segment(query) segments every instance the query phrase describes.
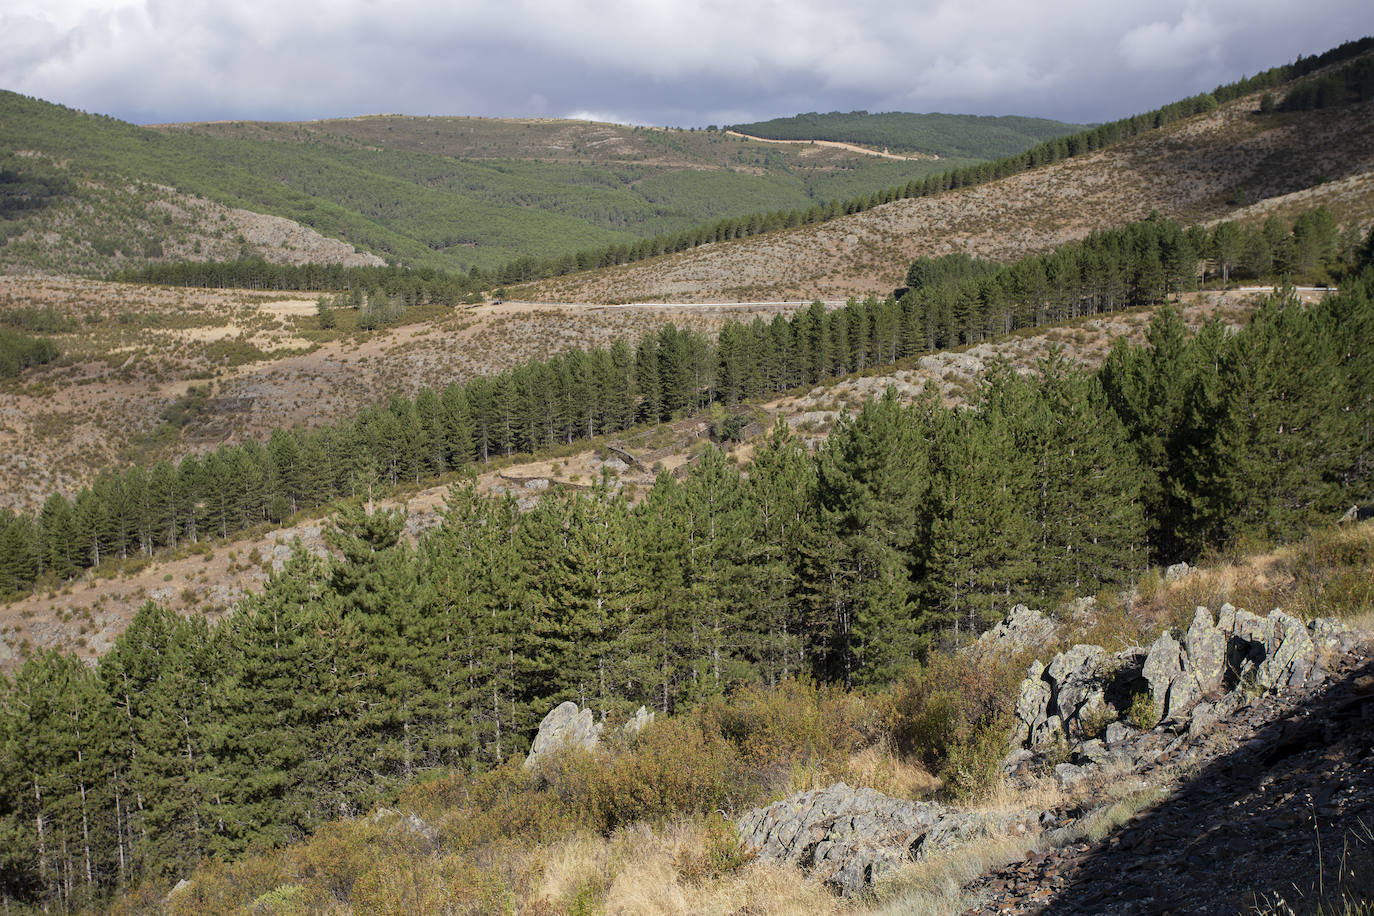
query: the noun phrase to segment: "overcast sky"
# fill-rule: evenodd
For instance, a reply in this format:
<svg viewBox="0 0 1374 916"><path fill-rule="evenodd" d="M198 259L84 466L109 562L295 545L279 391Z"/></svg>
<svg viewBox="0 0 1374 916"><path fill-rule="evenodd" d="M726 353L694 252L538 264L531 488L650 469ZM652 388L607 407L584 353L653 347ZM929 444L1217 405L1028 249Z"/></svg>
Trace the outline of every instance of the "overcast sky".
<svg viewBox="0 0 1374 916"><path fill-rule="evenodd" d="M141 123L221 119L305 119L384 112L442 115L587 117L631 123L680 126L732 123L804 112L857 109L1036 115L1086 123L1125 116L1374 32L1374 6L1362 0L879 0L327 0L0 0L0 87Z"/></svg>

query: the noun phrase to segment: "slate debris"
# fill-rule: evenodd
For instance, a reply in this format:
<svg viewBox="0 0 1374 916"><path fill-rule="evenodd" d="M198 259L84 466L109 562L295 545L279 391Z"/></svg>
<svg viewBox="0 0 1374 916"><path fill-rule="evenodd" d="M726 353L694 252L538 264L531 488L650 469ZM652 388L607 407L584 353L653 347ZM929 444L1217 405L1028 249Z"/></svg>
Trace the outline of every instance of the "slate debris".
<svg viewBox="0 0 1374 916"><path fill-rule="evenodd" d="M1344 891L1354 899L1374 900L1374 840L1368 833L1374 822L1374 665L1366 647L1358 647L1332 662L1322 686L1310 678L1284 690L1195 706L1187 720L1146 732L1124 727L1110 728L1102 746L1123 756L1146 783L1170 786L1171 794L1101 841L1053 847L1058 831L1042 833L1043 846L1025 859L985 876L966 889L967 897L979 901L969 914L1237 914L1283 899L1303 912L1323 888L1329 897ZM1300 652L1274 667L1291 675L1304 667L1288 665ZM1280 642L1294 637L1290 632L1276 634ZM1072 812L1057 821L1072 826ZM1201 713L1207 727L1194 728Z"/></svg>

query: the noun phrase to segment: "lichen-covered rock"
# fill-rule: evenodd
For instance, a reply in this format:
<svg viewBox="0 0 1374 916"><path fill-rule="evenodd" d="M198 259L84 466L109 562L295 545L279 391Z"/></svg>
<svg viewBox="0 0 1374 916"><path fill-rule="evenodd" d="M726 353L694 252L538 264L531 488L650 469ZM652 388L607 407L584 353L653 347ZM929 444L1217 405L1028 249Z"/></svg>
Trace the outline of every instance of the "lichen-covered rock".
<svg viewBox="0 0 1374 916"><path fill-rule="evenodd" d="M1352 631L1335 618L1326 617L1313 619L1308 626L1309 634L1316 648L1322 651L1345 653L1350 651L1358 644L1358 639Z"/></svg>
<svg viewBox="0 0 1374 916"><path fill-rule="evenodd" d="M762 859L794 865L847 895L859 892L884 871L911 859L927 830L936 823L943 811L940 805L899 801L870 789L853 789L841 782L821 790L800 793L777 803L747 812L736 824L742 844Z"/></svg>
<svg viewBox="0 0 1374 916"><path fill-rule="evenodd" d="M1262 690L1278 690L1318 684L1323 676L1318 664L1316 649L1306 627L1295 618L1277 609L1269 614L1269 638L1265 646L1265 657L1256 670L1256 683Z"/></svg>
<svg viewBox="0 0 1374 916"><path fill-rule="evenodd" d="M1196 688L1184 674L1185 662L1184 649L1167 629L1151 645L1142 670L1142 675L1148 683L1153 701L1164 719L1182 712L1190 699L1196 699L1196 695L1189 697L1190 692L1196 694Z"/></svg>
<svg viewBox="0 0 1374 916"><path fill-rule="evenodd" d="M542 720L528 756L524 764L525 768L532 768L540 758L556 750L567 747L580 747L590 751L596 748L601 737L602 724L594 720L592 709L581 709L575 702L567 701L552 709Z"/></svg>
<svg viewBox="0 0 1374 916"><path fill-rule="evenodd" d="M782 801L746 812L735 825L743 845L762 859L794 865L848 897L865 889L883 872L939 848L943 848L1005 826L1009 820L978 813L955 812L937 804L897 800L867 788L856 789L839 782L824 789L800 793Z"/></svg>
<svg viewBox="0 0 1374 916"><path fill-rule="evenodd" d="M1100 713L1105 707L1102 673L1102 663L1106 653L1100 646L1079 644L1056 656L1043 674L1054 694L1049 711L1059 717L1070 731L1085 718Z"/></svg>
<svg viewBox="0 0 1374 916"><path fill-rule="evenodd" d="M1215 625L1207 608L1199 606L1195 610L1194 618L1185 637L1187 667L1201 694L1207 695L1218 691L1222 686L1226 670L1227 635Z"/></svg>
<svg viewBox="0 0 1374 916"><path fill-rule="evenodd" d="M1179 581L1185 578L1193 572L1193 568L1186 562L1181 562L1167 567L1164 577L1166 582L1174 582Z"/></svg>
<svg viewBox="0 0 1374 916"><path fill-rule="evenodd" d="M1016 723L1014 729L1013 740L1018 744L1024 745L1031 741L1032 736L1043 727L1048 716L1048 708L1052 695L1050 687L1043 679L1044 665L1037 660L1032 663L1025 678L1021 683L1015 710Z"/></svg>
<svg viewBox="0 0 1374 916"><path fill-rule="evenodd" d="M655 713L648 710L645 706L641 705L633 716L625 722L622 728L625 734L629 735L638 734L645 727L649 724L654 721Z"/></svg>

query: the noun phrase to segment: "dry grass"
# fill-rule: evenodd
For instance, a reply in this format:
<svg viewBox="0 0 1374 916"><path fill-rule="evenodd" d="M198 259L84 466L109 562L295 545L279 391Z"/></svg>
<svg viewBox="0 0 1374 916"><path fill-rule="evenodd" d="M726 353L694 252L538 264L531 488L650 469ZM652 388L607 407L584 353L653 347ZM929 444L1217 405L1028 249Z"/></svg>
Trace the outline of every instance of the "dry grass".
<svg viewBox="0 0 1374 916"><path fill-rule="evenodd" d="M908 799L930 798L940 788L940 780L918 763L895 754L885 743L864 748L851 756L847 763L849 777L846 781L854 786L871 788L892 797Z"/></svg>
<svg viewBox="0 0 1374 916"><path fill-rule="evenodd" d="M976 903L965 891L966 886L984 874L1023 858L1035 844L1035 838L1028 836L1004 836L983 839L959 848L933 855L885 875L874 888L876 903L870 911L875 916L946 916L963 912Z"/></svg>

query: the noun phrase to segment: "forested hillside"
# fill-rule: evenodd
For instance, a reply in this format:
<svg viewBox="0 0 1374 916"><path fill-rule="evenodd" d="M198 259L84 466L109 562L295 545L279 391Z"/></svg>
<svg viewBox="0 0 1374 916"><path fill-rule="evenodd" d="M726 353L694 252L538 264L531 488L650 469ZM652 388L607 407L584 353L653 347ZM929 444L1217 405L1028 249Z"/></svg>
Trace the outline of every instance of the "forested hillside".
<svg viewBox="0 0 1374 916"><path fill-rule="evenodd" d="M972 411L945 409L931 399L904 408L891 396L866 404L810 456L779 426L744 471L707 446L682 482L665 475L637 507L606 483L585 493L549 496L528 514L457 487L443 525L412 548L402 541L400 514L347 509L333 524L328 561L300 554L256 597L215 628L148 606L94 671L56 652L29 659L0 700L0 827L7 839L3 891L13 899L72 906L144 877L175 878L205 855L223 856L301 836L333 817L363 810L393 787L439 767L481 771L523 751L533 724L553 703L570 698L613 716L642 703L669 712L739 687L803 674L841 685L883 684L941 634L980 626L1012 602L1121 584L1155 560L1188 557L1239 537L1283 538L1374 493L1369 339L1374 330L1374 274L1367 269L1340 293L1308 308L1277 294L1239 334L1211 325L1191 337L1168 309L1157 316L1145 347L1120 346L1093 376L1052 358L1028 378L1004 368L989 375Z"/></svg>
<svg viewBox="0 0 1374 916"><path fill-rule="evenodd" d="M846 199L943 171L947 163L885 161L831 150L814 155L700 131L666 131L566 122L497 123L478 119L385 118L300 125L220 125L150 129L5 92L0 95L0 175L6 215L0 261L55 271L104 271L134 262L199 259L204 248L242 235L192 204L195 199L286 218L394 262L455 272L494 268L523 257L545 258L665 236L719 220ZM279 260L284 253L257 241L246 251ZM476 149L462 141L476 132ZM489 142L497 156L482 155ZM559 149L548 149L551 132Z"/></svg>
<svg viewBox="0 0 1374 916"><path fill-rule="evenodd" d="M809 113L757 122L731 125L727 128L750 136L783 140L825 140L855 143L883 150L926 153L948 158L997 159L1014 155L1027 148L1057 137L1082 131L1083 126L1044 119L1010 116L1001 117L945 114L917 114L901 112L869 113L865 111Z"/></svg>
<svg viewBox="0 0 1374 916"><path fill-rule="evenodd" d="M716 340L670 326L631 345L622 339L607 349L583 350L418 395L362 411L354 420L312 431L275 430L267 441L222 448L204 456L105 474L73 498L53 493L36 515L0 513L0 593L25 589L40 578L58 582L109 558L145 555L207 536L223 536L346 496L357 496L375 482L418 481L500 455L532 451L699 411L713 404L733 405L919 354L1083 315L1154 303L1197 286L1199 258L1213 256L1221 273L1255 278L1277 276L1324 280L1356 259L1358 235L1341 238L1328 213L1316 209L1287 230L1275 221L1248 231L1224 222L1210 232L1161 220L1144 221L1004 268L977 263L917 260L907 272L917 285L900 300L871 298L830 312L817 302L794 318L725 325Z"/></svg>

